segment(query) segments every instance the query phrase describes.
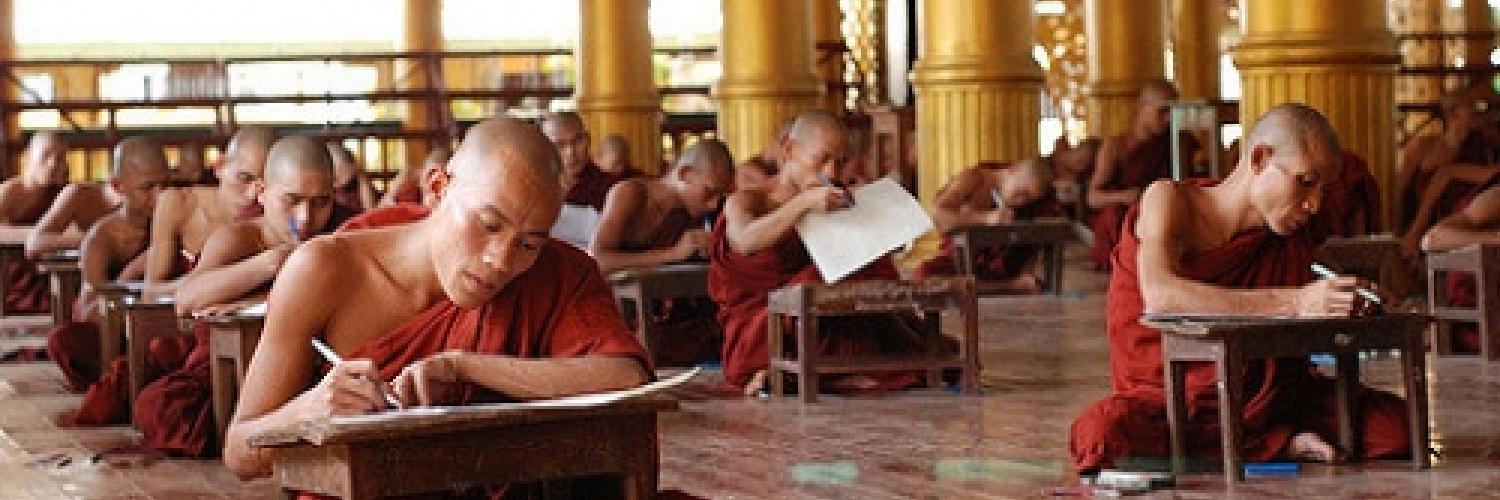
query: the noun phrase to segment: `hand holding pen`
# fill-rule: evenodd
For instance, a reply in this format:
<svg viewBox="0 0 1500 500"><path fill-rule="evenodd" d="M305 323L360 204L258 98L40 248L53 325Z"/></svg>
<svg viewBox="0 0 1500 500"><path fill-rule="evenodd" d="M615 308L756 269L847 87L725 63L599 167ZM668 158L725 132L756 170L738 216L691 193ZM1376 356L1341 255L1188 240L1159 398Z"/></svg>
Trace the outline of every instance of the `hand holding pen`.
<svg viewBox="0 0 1500 500"><path fill-rule="evenodd" d="M1367 287L1358 285L1357 280L1353 286L1353 293L1364 300L1367 309L1359 312L1367 314L1379 314L1384 309L1384 301L1380 295L1373 290ZM1310 265L1312 271L1322 279L1327 280L1335 280L1340 278L1338 274L1326 266L1315 262Z"/></svg>
<svg viewBox="0 0 1500 500"><path fill-rule="evenodd" d="M325 380L332 379L337 383L341 378L334 375L352 371L349 378L358 379L356 386L333 386L328 389L337 393L342 392L366 396L362 399L369 400L371 395L367 392L372 386L375 400L382 401L387 409L399 409L403 407L386 387L386 383L375 376L373 366L360 366L371 364L366 360L361 360L346 362L324 342L316 337L310 341L314 349L328 362L333 366ZM334 409L338 410L340 405L334 404Z"/></svg>
<svg viewBox="0 0 1500 500"><path fill-rule="evenodd" d="M843 208L847 209L854 207L855 202L852 194L847 187L839 185L833 182L825 175L821 172L817 172L818 179L823 186L832 188L836 188L840 191L843 198Z"/></svg>

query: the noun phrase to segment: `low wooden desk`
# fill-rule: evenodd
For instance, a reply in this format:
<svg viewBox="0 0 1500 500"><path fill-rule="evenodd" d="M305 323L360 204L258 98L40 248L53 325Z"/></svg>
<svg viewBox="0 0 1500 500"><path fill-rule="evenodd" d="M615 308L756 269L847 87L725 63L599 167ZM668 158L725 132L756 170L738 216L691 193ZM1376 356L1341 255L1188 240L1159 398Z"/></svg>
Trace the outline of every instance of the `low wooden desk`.
<svg viewBox="0 0 1500 500"><path fill-rule="evenodd" d="M364 500L382 497L446 491L457 488L600 475L621 475L626 499L654 499L657 479L656 413L676 409L678 404L670 399L647 398L621 401L601 407L520 408L515 405L487 405L450 409L416 409L362 416L319 419L289 429L264 433L248 438L252 446L268 448L273 462L273 476L283 489L337 496L347 500Z"/></svg>
<svg viewBox="0 0 1500 500"><path fill-rule="evenodd" d="M1488 360L1500 360L1500 293L1495 293L1495 287L1500 284L1500 245L1476 245L1450 251L1429 253L1427 258L1428 302L1429 310L1435 318L1432 341L1434 352L1441 354L1452 354L1451 334L1454 323L1471 323L1476 325L1481 342L1481 356ZM1474 280L1476 305L1472 308L1450 307L1447 287L1446 274L1452 272L1472 274Z"/></svg>
<svg viewBox="0 0 1500 500"><path fill-rule="evenodd" d="M956 270L960 276L976 276L974 256L979 249L1022 245L1033 245L1043 247L1045 272L1042 282L1043 291L1056 295L1060 294L1063 270L1063 245L1075 239L1074 223L1065 219L1038 219L997 225L959 226L948 233L952 243ZM977 283L977 290L982 295L999 294L1001 290L980 279Z"/></svg>
<svg viewBox="0 0 1500 500"><path fill-rule="evenodd" d="M701 298L708 297L707 284L708 265L704 263L680 263L642 269L625 269L611 273L608 278L611 283L622 314L632 311L639 340L653 360L659 359L655 348L657 341L650 316L651 304L657 299Z"/></svg>
<svg viewBox="0 0 1500 500"><path fill-rule="evenodd" d="M51 318L54 327L63 325L72 321L73 306L79 293L82 279L78 250L63 250L49 253L34 261L39 271L48 275L51 298Z"/></svg>
<svg viewBox="0 0 1500 500"><path fill-rule="evenodd" d="M941 387L941 370L951 368L962 369L962 388L965 394L977 394L979 387L978 328L977 301L974 278L970 277L946 277L912 282L890 281L864 281L841 284L800 284L776 289L769 293L768 345L770 358L767 373L773 395L785 395L783 372L797 373L801 402L816 402L819 373L850 373L874 371L926 370L929 387ZM923 315L925 352L902 356L885 356L850 358L824 358L818 352L818 317L902 313L915 312ZM959 353L950 354L942 351L947 347L940 326L940 312L946 309L957 309L964 323ZM794 335L796 354L792 359L785 354L783 324L786 317L795 318Z"/></svg>
<svg viewBox="0 0 1500 500"><path fill-rule="evenodd" d="M209 325L212 357L211 368L212 402L218 436L223 437L232 414L250 359L254 352L263 328L266 311L263 302L233 313L197 316L196 321Z"/></svg>
<svg viewBox="0 0 1500 500"><path fill-rule="evenodd" d="M128 353L129 395L130 406L133 410L138 395L145 384L145 365L151 339L185 335L192 336L192 330L181 328L175 309L175 303L170 300L143 301L136 297L125 297L121 302L124 312L125 335Z"/></svg>
<svg viewBox="0 0 1500 500"><path fill-rule="evenodd" d="M0 227L0 328L12 330L27 330L46 327L51 324L52 316L48 314L17 315L7 310L3 298L8 295L11 278L9 274L10 263L19 260L25 260L24 243L31 230L31 227Z"/></svg>
<svg viewBox="0 0 1500 500"><path fill-rule="evenodd" d="M1429 414L1425 379L1426 365L1424 337L1430 318L1424 315L1402 314L1374 317L1322 319L1229 318L1145 317L1141 323L1161 330L1173 469L1182 474L1186 447L1186 404L1184 398L1186 362L1213 362L1217 366L1224 465L1227 482L1243 481L1244 477L1239 449L1244 399L1244 368L1248 360L1272 358L1304 358L1315 353L1332 353L1336 359L1337 410L1340 433L1337 445L1346 457L1359 458L1359 414L1356 397L1359 385L1358 353L1363 350L1400 350L1414 461L1416 468L1429 467Z"/></svg>
<svg viewBox="0 0 1500 500"><path fill-rule="evenodd" d="M144 288L144 283L140 281L110 282L93 290L98 298L100 342L100 367L107 367L121 352L121 344L125 336L125 316L124 301L126 297L138 298Z"/></svg>
<svg viewBox="0 0 1500 500"><path fill-rule="evenodd" d="M1318 250L1319 257L1334 268L1344 273L1355 275L1385 285L1401 281L1397 276L1402 269L1399 239L1389 233L1364 236L1328 238Z"/></svg>

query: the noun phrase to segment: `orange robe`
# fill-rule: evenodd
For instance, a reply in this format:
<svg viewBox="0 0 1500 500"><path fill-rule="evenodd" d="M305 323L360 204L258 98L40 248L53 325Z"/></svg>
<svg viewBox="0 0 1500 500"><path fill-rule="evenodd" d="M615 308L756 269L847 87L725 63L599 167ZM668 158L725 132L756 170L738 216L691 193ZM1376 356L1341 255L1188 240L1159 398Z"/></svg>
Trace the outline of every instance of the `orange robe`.
<svg viewBox="0 0 1500 500"><path fill-rule="evenodd" d="M1110 467L1120 458L1159 458L1169 456L1169 446L1160 333L1139 323L1144 307L1137 266L1138 241L1132 233L1137 214L1132 210L1125 221L1127 230L1114 253L1114 270L1107 293L1107 325L1109 338L1112 394L1085 409L1072 425L1069 448L1074 468L1082 474ZM1247 368L1241 456L1250 461L1265 461L1280 454L1294 434L1305 431L1316 432L1329 442L1338 442L1333 381L1314 372L1306 359L1269 359L1250 363ZM1182 257L1177 270L1190 279L1235 288L1302 285L1312 279L1309 267L1321 238L1304 229L1284 238L1262 228L1237 234L1220 247ZM1364 458L1386 458L1410 454L1405 404L1393 394L1362 387L1357 395L1361 414ZM1191 364L1186 373L1187 429L1193 456L1216 456L1219 452L1219 424L1215 369L1212 363Z"/></svg>
<svg viewBox="0 0 1500 500"><path fill-rule="evenodd" d="M50 312L50 288L47 277L37 269L34 263L23 258L7 261L2 278L8 281L3 299L7 314L40 314ZM47 212L64 186L48 187L46 194L40 197L17 218L6 222L20 226L33 225Z"/></svg>
<svg viewBox="0 0 1500 500"><path fill-rule="evenodd" d="M592 207L594 210L602 212L604 202L610 188L621 179L616 176L602 171L590 161L584 167L575 183L566 194L564 202L566 204Z"/></svg>
<svg viewBox="0 0 1500 500"><path fill-rule="evenodd" d="M718 359L723 340L722 330L717 321L717 305L709 298L657 300L648 305L647 321L652 322L655 364L659 366L685 366ZM639 251L663 248L674 245L698 220L682 209L668 214L645 245L627 250ZM639 330L639 325L633 325L634 316L629 316L626 321Z"/></svg>
<svg viewBox="0 0 1500 500"><path fill-rule="evenodd" d="M973 250L974 270L976 278L980 280L1006 280L1015 278L1021 274L1025 265L1034 260L1045 247L1034 245L1012 245L1006 246L977 248ZM914 279L922 279L938 276L950 276L958 274L955 250L949 237L945 235L942 240L939 254L918 266L914 272ZM1056 214L1059 208L1056 200L1049 192L1046 196L1014 211L1017 219L1027 219ZM1000 165L986 162L981 164L980 168L995 169L1009 169L1011 164ZM997 209L992 200L989 204L989 209Z"/></svg>
<svg viewBox="0 0 1500 500"><path fill-rule="evenodd" d="M384 380L394 379L404 367L431 355L451 350L532 358L560 358L586 356L614 356L635 359L649 372L651 367L646 354L617 313L612 290L602 277L591 257L565 243L550 239L531 269L517 277L486 304L476 309L463 309L447 301L435 304L385 335L355 350L345 358L371 360ZM394 224L417 221L425 214L421 211L385 208L374 210L349 222L362 227L378 227L360 219L368 217ZM501 401L507 398L471 384L463 389L460 404ZM513 488L505 497L522 493ZM306 493L300 498L322 498Z"/></svg>
<svg viewBox="0 0 1500 500"><path fill-rule="evenodd" d="M796 235L792 233L776 244L750 255L744 255L732 250L727 239L724 219L721 215L710 234L707 251L710 259L708 278L709 294L719 306L718 319L724 330L723 371L727 381L737 387L745 386L756 372L765 370L769 363L767 332L768 310L768 293L776 288L803 283L823 283L822 278ZM825 355L840 356L921 352L922 344L905 317L893 314L819 318L819 351ZM848 277L845 281L857 281L863 279L897 279L899 275L889 258L882 258ZM917 373L898 372L880 376L881 389L907 388L918 381Z"/></svg>
<svg viewBox="0 0 1500 500"><path fill-rule="evenodd" d="M1137 143L1119 151L1115 159L1113 176L1103 187L1108 190L1143 189L1156 180L1170 179L1172 174L1171 157L1172 152L1170 134L1162 133L1146 141ZM1111 252L1120 239L1120 226L1126 213L1134 203L1127 205L1110 205L1097 210L1092 216L1091 226L1094 237L1092 256L1098 270L1109 271ZM1197 142L1185 135L1186 153L1190 158L1197 148ZM1123 136L1116 141L1122 144L1126 141Z"/></svg>

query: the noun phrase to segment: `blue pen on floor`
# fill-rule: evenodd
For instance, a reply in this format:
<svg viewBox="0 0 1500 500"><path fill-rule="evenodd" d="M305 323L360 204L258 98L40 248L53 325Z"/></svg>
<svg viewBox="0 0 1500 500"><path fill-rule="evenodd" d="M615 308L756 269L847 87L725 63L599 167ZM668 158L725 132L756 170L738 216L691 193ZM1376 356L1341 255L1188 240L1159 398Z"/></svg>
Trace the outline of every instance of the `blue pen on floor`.
<svg viewBox="0 0 1500 500"><path fill-rule="evenodd" d="M817 172L818 179L824 186L833 187L842 187L835 184L826 176L821 172ZM854 205L854 201L851 192L850 194L846 188L845 190L846 194L848 197L844 208L852 208Z"/></svg>
<svg viewBox="0 0 1500 500"><path fill-rule="evenodd" d="M1246 476L1297 476L1300 472L1300 464L1293 462L1264 462L1262 463L1248 463L1243 465L1243 471Z"/></svg>

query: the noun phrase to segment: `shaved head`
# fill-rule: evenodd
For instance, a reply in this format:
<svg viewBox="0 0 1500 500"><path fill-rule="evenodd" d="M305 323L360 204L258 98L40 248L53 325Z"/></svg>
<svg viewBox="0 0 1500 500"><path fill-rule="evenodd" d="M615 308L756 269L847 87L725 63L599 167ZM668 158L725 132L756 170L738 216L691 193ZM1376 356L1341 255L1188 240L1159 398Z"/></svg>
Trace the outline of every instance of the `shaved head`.
<svg viewBox="0 0 1500 500"><path fill-rule="evenodd" d="M556 151L550 147L546 139L536 128L518 120L507 118L495 118L478 123L469 129L450 162L450 172L458 182L500 175L507 177L518 176L525 178L536 177L555 179L561 175L560 164ZM499 164L486 162L497 158L501 160Z"/></svg>
<svg viewBox="0 0 1500 500"><path fill-rule="evenodd" d="M806 141L821 137L825 134L845 134L843 123L832 113L821 110L814 110L801 113L787 126L786 137L788 141Z"/></svg>
<svg viewBox="0 0 1500 500"><path fill-rule="evenodd" d="M1248 144L1266 143L1290 153L1307 155L1315 152L1338 154L1341 150L1336 134L1331 125L1321 113L1307 105L1299 103L1284 103L1272 107L1258 119L1248 135ZM1248 154L1251 148L1244 148L1243 154Z"/></svg>
<svg viewBox="0 0 1500 500"><path fill-rule="evenodd" d="M306 171L327 175L331 178L334 173L333 161L329 154L330 149L314 138L307 136L289 136L276 141L267 154L264 176L266 184L273 184L284 178L292 171Z"/></svg>
<svg viewBox="0 0 1500 500"><path fill-rule="evenodd" d="M225 152L227 159L221 166L226 166L231 162L245 162L245 166L257 171L263 168L267 152L276 140L276 135L270 128L251 126L241 128L230 140Z"/></svg>
<svg viewBox="0 0 1500 500"><path fill-rule="evenodd" d="M569 111L561 111L549 113L542 119L541 126L545 129L553 127L561 127L579 130L584 129L584 124L580 116L577 112Z"/></svg>
<svg viewBox="0 0 1500 500"><path fill-rule="evenodd" d="M1166 81L1152 81L1143 85L1137 92L1137 103L1159 100L1169 101L1175 100L1179 97L1178 90L1170 83Z"/></svg>
<svg viewBox="0 0 1500 500"><path fill-rule="evenodd" d="M215 170L220 181L217 191L220 202L229 207L239 216L245 216L259 212L255 183L262 181L268 152L277 137L271 129L262 127L243 127L231 139L225 151L224 157Z"/></svg>
<svg viewBox="0 0 1500 500"><path fill-rule="evenodd" d="M713 175L723 175L732 177L733 171L733 160L727 147L721 140L706 138L698 141L681 153L674 167L679 168L690 165Z"/></svg>
<svg viewBox="0 0 1500 500"><path fill-rule="evenodd" d="M1242 150L1240 163L1225 181L1226 185L1247 186L1251 204L1274 233L1285 235L1305 225L1320 210L1326 185L1337 177L1342 163L1342 151L1333 128L1319 112L1304 104L1289 103L1273 106L1258 119L1248 134Z"/></svg>
<svg viewBox="0 0 1500 500"><path fill-rule="evenodd" d="M779 175L790 176L793 182L802 185L812 185L820 183L824 179L838 181L845 178L845 168L849 162L849 140L841 120L831 113L821 110L802 112L792 122L788 130L788 137L781 147L781 170Z"/></svg>
<svg viewBox="0 0 1500 500"><path fill-rule="evenodd" d="M59 135L51 131L39 131L32 134L27 147L27 157L26 176L32 183L53 185L66 183L68 175L66 163L64 157L67 146Z"/></svg>
<svg viewBox="0 0 1500 500"><path fill-rule="evenodd" d="M691 215L698 216L718 210L724 199L734 186L734 174L733 161L726 145L717 139L704 138L698 141L681 153L670 175L675 178L678 191L684 205Z"/></svg>
<svg viewBox="0 0 1500 500"><path fill-rule="evenodd" d="M568 183L572 183L591 161L589 150L590 137L580 116L575 112L555 112L545 116L541 123L541 130L556 149L563 171L568 177Z"/></svg>
<svg viewBox="0 0 1500 500"><path fill-rule="evenodd" d="M124 138L114 147L111 176L116 179L127 179L143 173L166 173L168 169L165 154L160 144L156 141L147 137L139 136Z"/></svg>

